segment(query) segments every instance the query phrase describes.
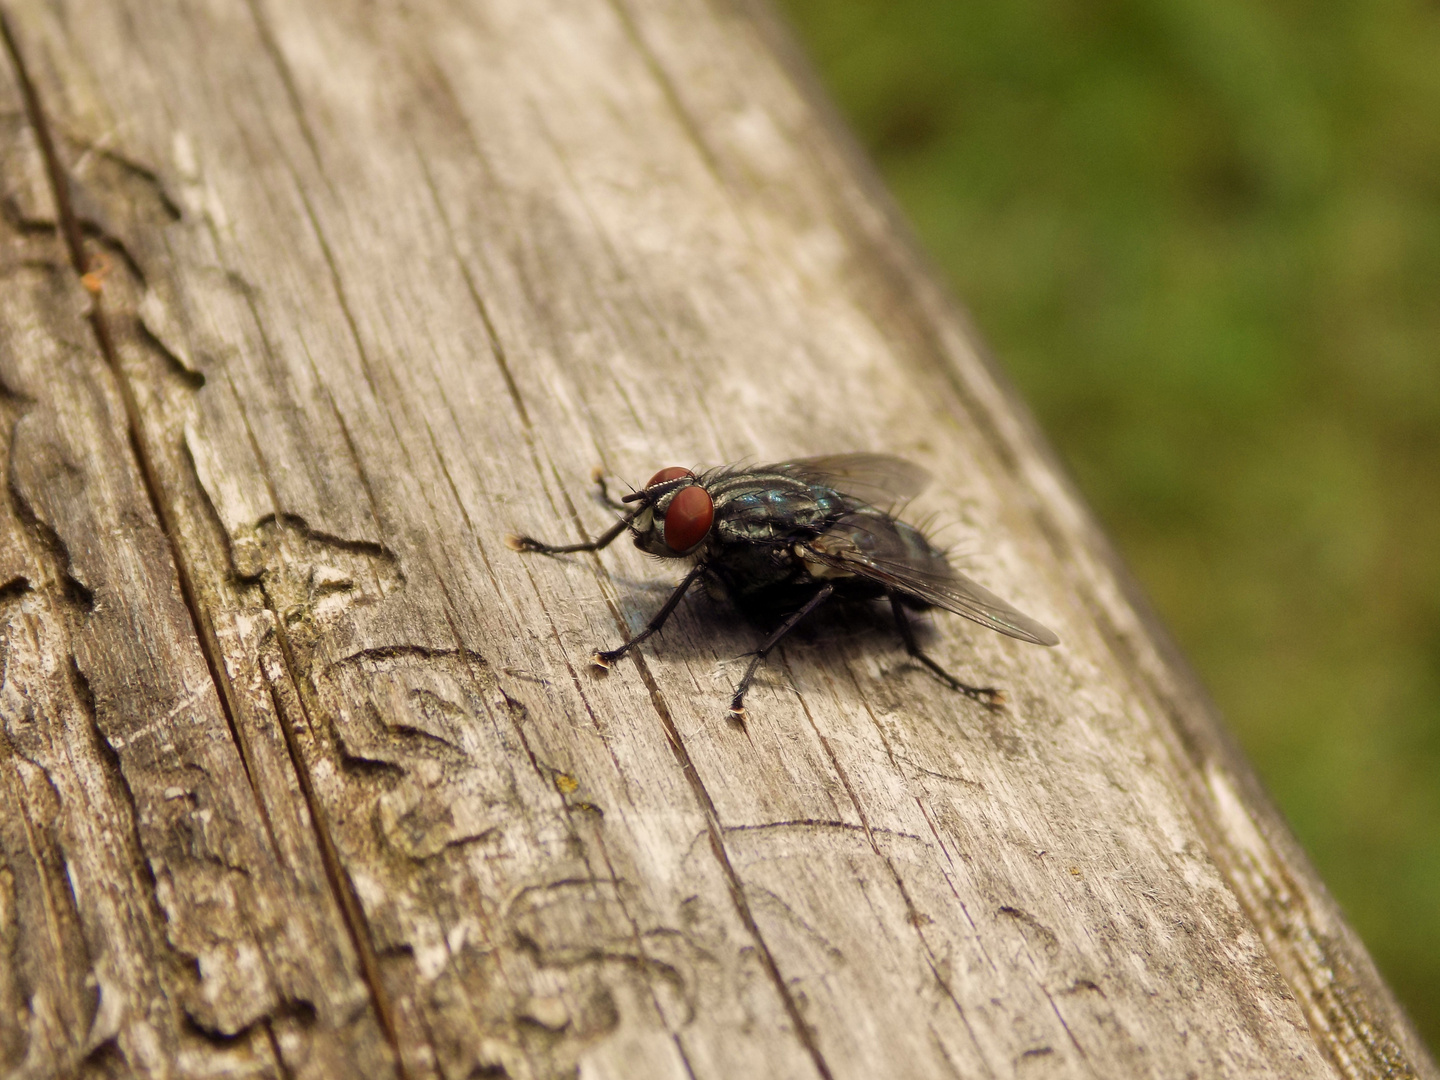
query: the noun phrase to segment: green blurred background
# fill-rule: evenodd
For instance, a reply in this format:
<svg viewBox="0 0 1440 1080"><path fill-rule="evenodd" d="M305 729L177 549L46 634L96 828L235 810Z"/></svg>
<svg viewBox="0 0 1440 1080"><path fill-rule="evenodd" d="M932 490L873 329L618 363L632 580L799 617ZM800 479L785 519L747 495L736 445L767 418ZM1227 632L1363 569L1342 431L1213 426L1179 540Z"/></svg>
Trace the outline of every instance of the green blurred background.
<svg viewBox="0 0 1440 1080"><path fill-rule="evenodd" d="M1432 1047L1440 1045L1440 4L1410 0L1306 4L1276 0L780 0L821 73L928 248L1078 477L1080 485L1214 693L1264 779Z"/></svg>

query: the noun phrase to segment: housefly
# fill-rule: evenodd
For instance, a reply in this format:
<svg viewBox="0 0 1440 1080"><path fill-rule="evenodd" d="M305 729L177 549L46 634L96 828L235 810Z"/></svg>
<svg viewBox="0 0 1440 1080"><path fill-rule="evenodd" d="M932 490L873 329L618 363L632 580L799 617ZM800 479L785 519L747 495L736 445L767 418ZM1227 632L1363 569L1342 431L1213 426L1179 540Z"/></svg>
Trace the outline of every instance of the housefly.
<svg viewBox="0 0 1440 1080"><path fill-rule="evenodd" d="M553 554L601 550L628 530L641 550L659 557L690 560L690 569L645 628L615 649L594 653L593 663L605 669L662 628L689 588L700 578L755 621L775 627L757 649L734 694L730 711L743 719L745 697L763 660L801 620L832 599L887 599L906 651L951 687L991 707L1001 705L1004 696L994 688L969 686L946 671L920 649L906 611L941 607L1011 637L1048 647L1059 643L1056 634L957 571L920 530L896 518L894 509L920 492L930 479L923 469L898 457L860 453L797 459L773 465L720 467L697 473L679 466L662 469L640 490L613 501L599 476L602 497L623 516L593 541L557 546L522 536L505 537L514 551Z"/></svg>

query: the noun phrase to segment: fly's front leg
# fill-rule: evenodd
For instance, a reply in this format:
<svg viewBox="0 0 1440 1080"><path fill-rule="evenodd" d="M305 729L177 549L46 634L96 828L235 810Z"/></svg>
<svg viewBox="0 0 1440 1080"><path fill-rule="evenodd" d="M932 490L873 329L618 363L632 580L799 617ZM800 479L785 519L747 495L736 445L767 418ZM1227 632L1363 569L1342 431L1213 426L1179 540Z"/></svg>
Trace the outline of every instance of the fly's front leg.
<svg viewBox="0 0 1440 1080"><path fill-rule="evenodd" d="M825 602L833 594L834 588L833 584L826 584L801 608L790 617L765 640L756 652L737 689L730 705L730 712L743 721L746 714L743 704L744 698L760 666L770 651L808 614Z"/></svg>
<svg viewBox="0 0 1440 1080"><path fill-rule="evenodd" d="M703 565L696 564L678 585L662 607L656 613L642 631L614 650L596 652L592 658L592 663L599 667L607 669L627 652L660 630L673 612L688 589L704 570Z"/></svg>
<svg viewBox="0 0 1440 1080"><path fill-rule="evenodd" d="M607 546L626 530L634 519L645 507L630 512L593 541L564 545L551 545L527 536L515 534L507 534L504 539L505 545L517 552L533 552L545 554L558 554L601 550Z"/></svg>
<svg viewBox="0 0 1440 1080"><path fill-rule="evenodd" d="M921 662L953 689L961 692L991 709L1002 709L1005 700L1003 691L989 687L974 687L959 680L946 671L920 649L908 617L898 596L893 592L888 594L895 620L909 655Z"/></svg>
<svg viewBox="0 0 1440 1080"><path fill-rule="evenodd" d="M597 466L591 473L591 480L597 485L601 502L613 510L624 512L631 510L629 506L614 498L609 492L605 473L601 467Z"/></svg>

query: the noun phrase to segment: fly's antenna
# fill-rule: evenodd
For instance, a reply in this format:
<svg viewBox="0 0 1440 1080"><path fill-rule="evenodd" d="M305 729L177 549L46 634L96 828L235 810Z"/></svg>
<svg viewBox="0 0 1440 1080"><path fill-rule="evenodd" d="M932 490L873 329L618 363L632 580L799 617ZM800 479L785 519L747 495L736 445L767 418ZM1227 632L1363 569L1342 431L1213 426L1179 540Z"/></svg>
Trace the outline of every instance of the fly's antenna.
<svg viewBox="0 0 1440 1080"><path fill-rule="evenodd" d="M670 492L694 482L697 478L687 470L686 475L655 483L642 490L634 490L621 498L620 502L627 504L643 500L652 503Z"/></svg>

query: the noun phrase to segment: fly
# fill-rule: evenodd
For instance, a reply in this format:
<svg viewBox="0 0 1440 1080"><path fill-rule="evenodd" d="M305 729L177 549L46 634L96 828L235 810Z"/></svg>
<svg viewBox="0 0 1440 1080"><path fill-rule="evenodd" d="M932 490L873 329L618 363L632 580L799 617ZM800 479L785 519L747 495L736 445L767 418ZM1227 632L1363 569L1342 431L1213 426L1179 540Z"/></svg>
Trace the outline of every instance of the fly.
<svg viewBox="0 0 1440 1080"><path fill-rule="evenodd" d="M593 663L605 669L661 629L690 587L701 577L754 620L778 624L755 652L732 698L730 712L744 719L744 699L763 660L798 623L831 599L887 599L907 652L952 688L992 708L1004 702L996 688L970 686L950 674L920 649L906 611L941 607L1008 636L1043 646L1058 645L1057 635L959 572L920 530L896 518L893 508L918 494L929 481L928 472L910 462L888 455L858 453L797 459L773 465L720 467L699 473L678 466L662 469L642 488L614 502L600 477L602 498L623 515L595 541L555 546L525 536L508 535L505 542L515 551L554 554L602 550L628 529L637 547L655 556L691 560L690 569L645 628L615 649L594 653Z"/></svg>

